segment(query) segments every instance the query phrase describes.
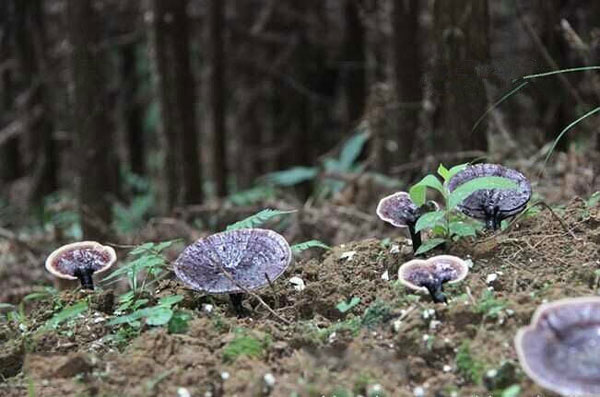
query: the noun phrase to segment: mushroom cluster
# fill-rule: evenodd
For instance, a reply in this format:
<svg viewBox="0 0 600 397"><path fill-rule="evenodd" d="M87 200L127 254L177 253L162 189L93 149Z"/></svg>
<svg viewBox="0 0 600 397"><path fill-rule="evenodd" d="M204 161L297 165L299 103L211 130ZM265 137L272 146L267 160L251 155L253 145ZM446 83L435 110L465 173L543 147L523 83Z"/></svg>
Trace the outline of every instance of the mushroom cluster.
<svg viewBox="0 0 600 397"><path fill-rule="evenodd" d="M419 291L428 292L435 303L446 303L447 299L443 292L443 286L445 283L452 284L457 283L462 280L467 276L469 269L468 264L458 257L449 255L441 255L432 257L426 260L415 259L405 263L398 269L398 280L404 285L411 289Z"/></svg>
<svg viewBox="0 0 600 397"><path fill-rule="evenodd" d="M236 310L241 310L241 294L246 291L262 288L278 278L289 266L292 256L291 248L283 236L271 230L252 228L221 232L198 240L183 251L174 263L174 270L177 277L183 282L195 290L212 294L229 294L233 304Z"/></svg>
<svg viewBox="0 0 600 397"><path fill-rule="evenodd" d="M517 183L517 189L484 189L478 190L471 194L458 205L458 209L467 216L484 221L488 229L497 230L502 220L515 215L524 210L532 194L531 185L524 175L516 170L495 164L475 164L467 167L452 177L448 183L448 191L453 191L465 183L477 178L495 176L509 179Z"/></svg>
<svg viewBox="0 0 600 397"><path fill-rule="evenodd" d="M94 287L92 275L106 271L115 263L117 258L115 251L112 247L102 245L94 241L86 241L68 244L59 248L50 254L46 260L45 265L46 269L52 274L60 279L75 280L79 279L81 284L82 289L93 290Z"/></svg>
<svg viewBox="0 0 600 397"><path fill-rule="evenodd" d="M560 300L545 304L539 307L534 314L530 325L519 330L515 339L515 345L521 365L529 377L541 386L564 396L600 396L600 297L581 297Z"/></svg>

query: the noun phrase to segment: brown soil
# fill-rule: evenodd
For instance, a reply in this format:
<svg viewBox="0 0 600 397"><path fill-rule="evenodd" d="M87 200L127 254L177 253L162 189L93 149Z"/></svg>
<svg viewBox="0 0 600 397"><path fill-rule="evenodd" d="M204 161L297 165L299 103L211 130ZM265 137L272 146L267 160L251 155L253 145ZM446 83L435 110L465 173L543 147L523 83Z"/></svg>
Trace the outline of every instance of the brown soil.
<svg viewBox="0 0 600 397"><path fill-rule="evenodd" d="M520 221L511 230L456 244L437 251L472 259L473 266L466 280L448 289L449 305L434 304L426 295L415 295L395 282L398 266L413 257L404 237L385 241L373 238L340 245L318 257L299 259L272 287L261 291L261 297L287 324L269 314L253 296L244 301L252 316L237 318L225 297L201 297L186 290L174 280L164 281L157 290L158 297L179 293L187 297L181 304L193 315L186 333L170 334L165 328L144 326L141 331L119 341L114 338L118 328L105 326L113 307L107 293L94 297L89 312L50 331L37 331L53 313L52 301L37 301L28 306L29 331L25 332L6 325L0 331L0 373L6 378L0 385L0 395L22 396L33 390L34 396L86 395L95 396L186 396L250 396L415 396L422 387L425 396L497 395L508 386L519 385L522 396L553 395L535 386L520 369L512 342L517 329L528 323L535 308L543 301L598 293L599 282L596 270L600 268L600 207L589 209L578 198L557 214L565 221L563 225L548 209ZM254 356L230 358L228 350L239 337L252 339L259 347ZM344 315L338 311L337 303L359 297L361 302ZM293 275L302 278L307 288L297 292L288 281ZM68 292L61 297L64 303L75 302L80 296ZM494 291L494 299L483 298L490 285ZM494 272L498 278L488 286L485 279ZM485 376L492 370L498 371L495 377ZM214 305L209 313L202 304ZM387 270L390 281L381 278Z"/></svg>

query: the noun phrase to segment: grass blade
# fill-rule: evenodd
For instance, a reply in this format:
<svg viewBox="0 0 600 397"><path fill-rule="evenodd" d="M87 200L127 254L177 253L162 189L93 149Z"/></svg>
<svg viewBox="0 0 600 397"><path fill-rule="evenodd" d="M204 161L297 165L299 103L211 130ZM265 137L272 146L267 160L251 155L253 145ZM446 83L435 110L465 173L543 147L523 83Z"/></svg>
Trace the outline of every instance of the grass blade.
<svg viewBox="0 0 600 397"><path fill-rule="evenodd" d="M525 81L517 86L511 89L502 96L487 109L479 118L474 124L470 132L474 132L486 116L494 109L514 94L520 90L530 82Z"/></svg>
<svg viewBox="0 0 600 397"><path fill-rule="evenodd" d="M529 80L546 77L559 74L568 73L587 71L594 70L600 70L600 66L587 66L583 67L578 67L558 70L529 75L523 76L515 80L514 82L524 80Z"/></svg>
<svg viewBox="0 0 600 397"><path fill-rule="evenodd" d="M272 218L277 216L282 215L290 214L296 212L296 210L284 211L281 210L265 209L245 219L230 225L226 228L227 231L246 228L251 228L260 226Z"/></svg>

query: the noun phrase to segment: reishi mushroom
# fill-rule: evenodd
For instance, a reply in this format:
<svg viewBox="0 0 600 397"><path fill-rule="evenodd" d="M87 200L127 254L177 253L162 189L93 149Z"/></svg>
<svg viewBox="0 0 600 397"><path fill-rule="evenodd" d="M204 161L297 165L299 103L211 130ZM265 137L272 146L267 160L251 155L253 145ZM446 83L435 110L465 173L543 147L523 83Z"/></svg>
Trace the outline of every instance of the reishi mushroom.
<svg viewBox="0 0 600 397"><path fill-rule="evenodd" d="M398 280L404 285L411 289L426 292L430 294L434 302L439 303L446 303L446 298L443 292L443 283L454 284L464 279L468 273L469 268L466 262L458 257L449 255L438 255L425 260L415 259L405 263L398 269Z"/></svg>
<svg viewBox="0 0 600 397"><path fill-rule="evenodd" d="M434 201L430 201L420 208L414 203L407 192L398 192L385 197L380 200L377 207L376 212L379 218L391 224L396 227L408 227L413 245L413 249L415 253L421 244L421 233L415 231L416 223L419 217L431 207L434 211L440 208Z"/></svg>
<svg viewBox="0 0 600 397"><path fill-rule="evenodd" d="M458 209L466 215L484 221L488 229L496 230L503 219L516 215L525 209L527 203L530 199L532 191L530 183L524 175L518 171L496 164L475 164L467 167L452 177L448 184L448 190L451 192L461 185L476 178L494 176L510 179L517 184L517 189L484 189L478 190L471 194L458 205Z"/></svg>
<svg viewBox="0 0 600 397"><path fill-rule="evenodd" d="M55 276L61 279L74 280L79 279L82 289L94 290L94 287L92 275L106 271L116 262L117 257L115 251L112 247L102 245L94 241L84 241L65 245L57 249L49 255L45 262L45 266L48 271Z"/></svg>
<svg viewBox="0 0 600 397"><path fill-rule="evenodd" d="M241 300L243 292L262 288L277 279L287 268L291 262L292 254L291 248L283 236L271 230L254 228L227 231L214 234L198 240L183 251L174 263L174 270L177 277L194 290L210 294L229 294L233 305L238 313L242 312Z"/></svg>
<svg viewBox="0 0 600 397"><path fill-rule="evenodd" d="M535 312L529 325L519 330L515 338L515 346L521 366L529 377L540 386L564 396L600 396L600 297L581 297L564 299L541 305Z"/></svg>

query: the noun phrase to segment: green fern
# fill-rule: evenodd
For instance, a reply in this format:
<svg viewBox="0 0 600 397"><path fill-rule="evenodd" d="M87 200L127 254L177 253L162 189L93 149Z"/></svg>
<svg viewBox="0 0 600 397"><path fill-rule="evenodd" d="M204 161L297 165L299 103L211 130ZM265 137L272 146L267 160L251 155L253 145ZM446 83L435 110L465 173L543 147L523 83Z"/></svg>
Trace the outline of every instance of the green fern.
<svg viewBox="0 0 600 397"><path fill-rule="evenodd" d="M277 216L290 214L296 212L296 210L284 211L281 210L265 209L247 218L230 225L225 229L228 231L246 228L251 228L260 226L272 218Z"/></svg>

